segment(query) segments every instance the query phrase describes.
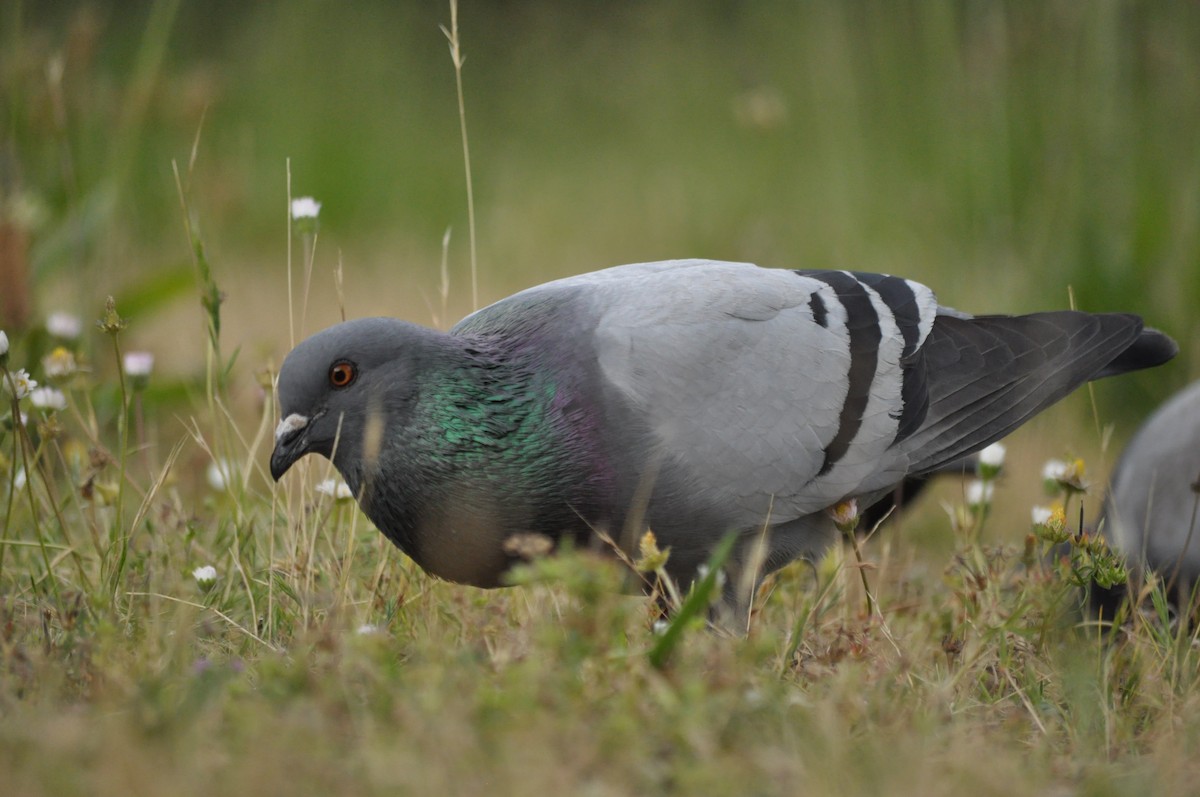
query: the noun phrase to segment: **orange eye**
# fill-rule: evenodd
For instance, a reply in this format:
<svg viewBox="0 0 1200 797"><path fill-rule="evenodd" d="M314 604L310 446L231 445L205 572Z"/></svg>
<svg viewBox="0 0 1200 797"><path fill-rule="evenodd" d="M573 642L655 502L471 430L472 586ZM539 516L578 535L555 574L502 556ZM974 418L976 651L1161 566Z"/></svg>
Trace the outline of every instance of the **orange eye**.
<svg viewBox="0 0 1200 797"><path fill-rule="evenodd" d="M329 376L329 380L331 385L336 388L343 388L348 386L353 383L357 375L357 371L356 366L352 363L343 361L334 364L330 369Z"/></svg>

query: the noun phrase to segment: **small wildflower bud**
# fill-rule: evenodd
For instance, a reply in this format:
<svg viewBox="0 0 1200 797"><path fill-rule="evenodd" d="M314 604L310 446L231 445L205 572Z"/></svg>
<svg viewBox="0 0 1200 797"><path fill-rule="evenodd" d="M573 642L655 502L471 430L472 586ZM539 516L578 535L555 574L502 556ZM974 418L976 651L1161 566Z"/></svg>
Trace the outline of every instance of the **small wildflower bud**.
<svg viewBox="0 0 1200 797"><path fill-rule="evenodd" d="M6 332L0 329L0 366L6 363L9 350L9 341Z"/></svg>
<svg viewBox="0 0 1200 797"><path fill-rule="evenodd" d="M134 390L143 390L147 384L154 365L154 354L146 351L131 351L125 353L122 358L124 371L130 379Z"/></svg>
<svg viewBox="0 0 1200 797"><path fill-rule="evenodd" d="M67 341L72 341L78 338L82 331L82 322L78 317L68 313L59 311L50 314L46 319L45 328L53 337Z"/></svg>
<svg viewBox="0 0 1200 797"><path fill-rule="evenodd" d="M1022 556L1022 561L1028 566L1034 562L1036 557L1037 541L1036 535L1030 533L1025 535Z"/></svg>
<svg viewBox="0 0 1200 797"><path fill-rule="evenodd" d="M1062 482L1069 491L1076 492L1086 492L1089 486L1085 478L1085 463L1080 457L1068 463L1067 471L1064 475Z"/></svg>
<svg viewBox="0 0 1200 797"><path fill-rule="evenodd" d="M23 369L6 374L3 378L8 391L16 400L20 401L29 395L37 386L37 382L30 378L29 374Z"/></svg>
<svg viewBox="0 0 1200 797"><path fill-rule="evenodd" d="M1055 459L1050 459L1044 465L1042 471L1042 479L1046 486L1048 491L1055 494L1058 490L1058 482L1062 476L1066 473L1067 467L1067 463L1061 460Z"/></svg>
<svg viewBox="0 0 1200 797"><path fill-rule="evenodd" d="M206 472L207 481L212 489L219 492L227 491L234 479L235 469L233 463L225 459L217 459L210 463Z"/></svg>
<svg viewBox="0 0 1200 797"><path fill-rule="evenodd" d="M332 479L327 479L317 484L315 488L318 493L329 496L340 502L352 499L353 495L347 483L343 481Z"/></svg>
<svg viewBox="0 0 1200 797"><path fill-rule="evenodd" d="M291 205L291 216L298 229L301 233L311 234L316 231L318 217L322 204L311 197L300 197L292 200Z"/></svg>
<svg viewBox="0 0 1200 797"><path fill-rule="evenodd" d="M61 411L66 409L67 403L65 395L59 390L53 387L41 387L32 390L29 395L31 403L34 407L46 411Z"/></svg>
<svg viewBox="0 0 1200 797"><path fill-rule="evenodd" d="M98 328L106 334L115 335L124 329L127 325L127 321L120 317L116 309L115 300L112 296L109 296L106 301L104 317L96 323Z"/></svg>
<svg viewBox="0 0 1200 797"><path fill-rule="evenodd" d="M850 498L836 504L826 510L838 529L844 533L851 533L858 524L859 514L856 499Z"/></svg>
<svg viewBox="0 0 1200 797"><path fill-rule="evenodd" d="M1006 447L1001 443L997 442L990 445L981 450L978 454L977 473L980 479L989 480L995 479L1003 467L1006 455Z"/></svg>
<svg viewBox="0 0 1200 797"><path fill-rule="evenodd" d="M311 197L299 197L293 199L291 203L291 211L293 220L310 219L314 219L318 217L322 204Z"/></svg>
<svg viewBox="0 0 1200 797"><path fill-rule="evenodd" d="M146 377L150 375L154 365L154 357L153 353L145 351L131 351L125 353L123 357L123 365L127 374L134 377Z"/></svg>
<svg viewBox="0 0 1200 797"><path fill-rule="evenodd" d="M1091 579L1102 588L1109 589L1119 584L1128 583L1128 572L1122 561L1105 546L1102 550L1093 552L1094 571Z"/></svg>
<svg viewBox="0 0 1200 797"><path fill-rule="evenodd" d="M1030 513L1036 535L1053 544L1060 544L1066 541L1069 536L1066 527L1066 520L1063 507L1059 505L1051 507L1035 506Z"/></svg>
<svg viewBox="0 0 1200 797"><path fill-rule="evenodd" d="M210 590L215 586L218 575L214 566L206 565L197 568L193 570L192 575L201 589L206 592Z"/></svg>
<svg viewBox="0 0 1200 797"><path fill-rule="evenodd" d="M994 491L994 485L992 482L983 480L974 480L966 485L964 495L967 505L974 509L986 508L991 503Z"/></svg>
<svg viewBox="0 0 1200 797"><path fill-rule="evenodd" d="M60 421L55 410L43 410L43 416L37 425L37 434L46 441L60 438L65 434L66 430Z"/></svg>
<svg viewBox="0 0 1200 797"><path fill-rule="evenodd" d="M658 547L656 537L652 531L647 530L639 542L639 557L635 564L635 568L640 572L646 573L660 571L668 561L670 549L663 551Z"/></svg>
<svg viewBox="0 0 1200 797"><path fill-rule="evenodd" d="M43 370L49 380L64 380L75 374L78 368L74 353L62 346L58 346L42 359Z"/></svg>
<svg viewBox="0 0 1200 797"><path fill-rule="evenodd" d="M1054 459L1047 461L1043 467L1042 476L1044 487L1048 494L1055 495L1061 492L1076 493L1086 492L1089 485L1085 478L1085 465L1082 459L1077 458L1069 461L1065 461Z"/></svg>

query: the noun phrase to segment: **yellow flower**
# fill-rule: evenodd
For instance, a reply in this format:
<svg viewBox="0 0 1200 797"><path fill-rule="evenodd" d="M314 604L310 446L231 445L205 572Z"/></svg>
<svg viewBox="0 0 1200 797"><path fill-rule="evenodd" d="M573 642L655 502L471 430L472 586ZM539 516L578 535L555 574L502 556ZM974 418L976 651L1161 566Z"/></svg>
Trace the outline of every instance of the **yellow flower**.
<svg viewBox="0 0 1200 797"><path fill-rule="evenodd" d="M669 547L665 552L658 547L656 537L652 531L647 530L639 542L639 557L635 564L635 568L640 572L653 572L661 570L669 559Z"/></svg>
<svg viewBox="0 0 1200 797"><path fill-rule="evenodd" d="M1038 536L1054 544L1065 542L1069 536L1066 526L1066 519L1063 506L1058 503L1050 507L1036 506L1031 511L1032 523Z"/></svg>
<svg viewBox="0 0 1200 797"><path fill-rule="evenodd" d="M1046 462L1043 468L1042 477L1047 492L1052 495L1064 490L1071 493L1086 492L1089 485L1085 478L1085 463L1080 457L1069 461L1065 461L1053 459Z"/></svg>
<svg viewBox="0 0 1200 797"><path fill-rule="evenodd" d="M42 359L43 371L49 379L64 379L74 374L78 368L74 353L62 346L58 346Z"/></svg>

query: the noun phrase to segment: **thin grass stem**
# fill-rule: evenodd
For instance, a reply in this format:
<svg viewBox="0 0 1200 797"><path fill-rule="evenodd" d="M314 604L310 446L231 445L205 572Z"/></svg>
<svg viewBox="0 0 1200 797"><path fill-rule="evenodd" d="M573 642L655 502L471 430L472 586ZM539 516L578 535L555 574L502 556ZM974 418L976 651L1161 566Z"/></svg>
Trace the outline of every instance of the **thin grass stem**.
<svg viewBox="0 0 1200 797"><path fill-rule="evenodd" d="M465 58L461 50L458 23L458 0L450 0L451 25L449 30L442 26L442 31L448 40L455 71L458 111L464 163L468 211L468 221L470 256L470 273L473 310L479 308L475 205L473 195L473 184L462 75L462 69Z"/></svg>

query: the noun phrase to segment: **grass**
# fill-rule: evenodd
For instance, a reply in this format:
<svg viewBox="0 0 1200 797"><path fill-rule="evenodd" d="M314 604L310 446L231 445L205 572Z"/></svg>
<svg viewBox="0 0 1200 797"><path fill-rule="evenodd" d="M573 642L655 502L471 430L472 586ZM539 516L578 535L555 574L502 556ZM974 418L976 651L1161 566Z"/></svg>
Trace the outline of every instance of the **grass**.
<svg viewBox="0 0 1200 797"><path fill-rule="evenodd" d="M487 593L431 580L391 548L348 503L292 482L277 492L237 476L191 509L172 481L170 463L143 472L134 448L127 457L129 488L149 510L126 520L130 532L86 539L85 527L115 528L113 462L100 473L90 501L54 493L63 482L81 478L60 465L78 433L70 419L53 416L34 427L48 476L29 479L5 535L0 770L21 794L291 791L342 793L592 790L601 793L785 793L808 789L854 793L954 793L966 788L1000 791L1186 789L1193 768L1187 739L1196 740L1197 652L1189 641L1142 617L1107 643L1072 619L1078 594L1059 572L1019 547L995 543L968 513L949 560L919 561L896 540L875 538L867 548L878 612L866 612L850 552L835 551L817 571L794 565L762 592L748 639L736 641L689 626L665 659L647 599L621 595L619 566L583 552L535 564L519 575L519 588ZM193 578L192 569L211 563L219 574L210 588ZM65 429L52 438L44 428L57 422Z"/></svg>
<svg viewBox="0 0 1200 797"><path fill-rule="evenodd" d="M65 391L65 409L0 408L0 780L11 794L433 793L1130 793L1194 791L1200 710L1194 640L1149 613L1105 639L1080 618L1072 568L1042 564L1047 540L1027 540L1044 457L1081 454L1090 464L1089 523L1107 466L1138 414L1195 372L1198 238L1200 25L1195 7L1139 4L757 4L737 10L714 4L464 7L457 34L469 59L446 59L445 9L296 4L285 10L158 2L126 15L116 5L16 4L4 7L5 159L0 233L16 241L30 290L0 281L10 351L5 365ZM386 313L447 323L473 305L465 219L459 98L470 112L480 301L547 277L633 260L700 254L798 266L834 264L904 273L932 283L947 302L975 311L1066 306L1069 284L1083 308L1142 311L1185 344L1180 364L1080 394L1015 437L987 519L965 509L962 485L945 483L897 524L811 568L793 565L761 592L748 637L732 641L684 620L656 633L656 608L620 591L621 565L582 552L532 565L511 590L484 592L431 580L392 548L350 503L314 490L330 469L314 459L276 488L263 471L275 419L269 376L291 339L347 315ZM75 339L55 339L39 321L57 307L105 324ZM309 193L323 201L320 231L284 227L285 201ZM123 354L140 348L157 353L157 369L145 380L124 372ZM51 379L43 360L62 345L82 367ZM192 576L203 565L218 571L210 588ZM224 489L210 487L205 473L218 462Z"/></svg>

